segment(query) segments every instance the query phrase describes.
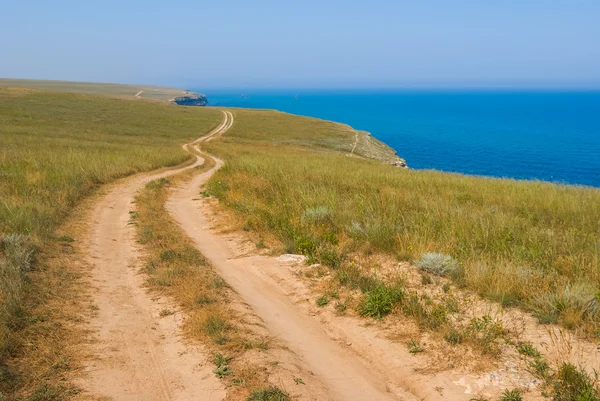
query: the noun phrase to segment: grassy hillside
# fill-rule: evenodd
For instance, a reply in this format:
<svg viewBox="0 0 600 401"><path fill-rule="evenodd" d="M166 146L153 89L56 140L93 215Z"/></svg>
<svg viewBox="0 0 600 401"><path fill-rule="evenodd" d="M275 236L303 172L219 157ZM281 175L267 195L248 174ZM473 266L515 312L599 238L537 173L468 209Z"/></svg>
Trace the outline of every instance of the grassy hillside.
<svg viewBox="0 0 600 401"><path fill-rule="evenodd" d="M55 398L40 398L42 394L50 394L43 383L66 370L69 364L64 332L83 311L73 309L74 298L83 296L72 292L72 284L77 278L66 266L64 249L68 251L72 237L55 237L56 229L79 201L101 185L133 173L184 163L190 156L179 147L184 143L198 137L220 123L222 117L218 110L206 108L183 108L157 102L125 100L66 93L46 93L25 89L0 89L0 399L9 399L12 392L35 390L31 399L62 399L66 393L57 390Z"/></svg>
<svg viewBox="0 0 600 401"><path fill-rule="evenodd" d="M454 279L490 299L506 305L519 305L536 314L542 322L560 322L569 327L586 326L592 334L600 325L600 190L550 184L474 177L430 171L413 171L400 169L374 161L348 155L354 136L343 126L276 113L235 110L236 123L229 133L217 141L210 143L209 150L223 157L228 164L211 179L209 191L243 218L245 227L264 233L274 233L289 252L302 252L322 263L340 269L349 268L351 253L377 252L392 255L401 260L415 261L430 252L450 255Z"/></svg>
<svg viewBox="0 0 600 401"><path fill-rule="evenodd" d="M163 101L167 101L186 93L184 90L166 87L145 85L131 85L104 83L96 83L61 81L37 80L13 79L0 78L0 88L24 88L35 89L43 91L62 92L119 97L133 97L141 91L143 91L138 97Z"/></svg>
<svg viewBox="0 0 600 401"><path fill-rule="evenodd" d="M173 107L164 104L112 99L72 94L45 93L0 89L0 186L0 233L30 233L43 236L51 232L76 201L99 185L132 173L181 163L190 157L179 148L181 144L205 132L220 121L220 114L217 110Z"/></svg>

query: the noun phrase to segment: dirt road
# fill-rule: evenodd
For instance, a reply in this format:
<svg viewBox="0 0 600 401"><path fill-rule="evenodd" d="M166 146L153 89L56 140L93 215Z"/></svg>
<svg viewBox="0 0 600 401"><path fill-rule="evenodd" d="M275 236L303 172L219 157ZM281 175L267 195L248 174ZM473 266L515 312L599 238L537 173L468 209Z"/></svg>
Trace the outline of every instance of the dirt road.
<svg viewBox="0 0 600 401"><path fill-rule="evenodd" d="M215 376L205 354L201 348L186 345L180 334L180 321L179 317L160 318L160 311L168 307L164 302L154 302L144 288L144 279L139 273L141 255L135 240L135 227L129 224L135 193L149 181L181 172L201 164L202 160L198 157L194 164L183 168L152 174L139 175L110 186L106 194L90 213L89 232L83 246L87 251L88 262L93 266L92 277L96 290L92 296L98 309L92 324L95 341L91 353L96 357L86 368L85 375L79 384L89 395L116 400L222 400L226 393ZM224 112L224 121L207 136L219 135L230 127L233 120L231 113Z"/></svg>

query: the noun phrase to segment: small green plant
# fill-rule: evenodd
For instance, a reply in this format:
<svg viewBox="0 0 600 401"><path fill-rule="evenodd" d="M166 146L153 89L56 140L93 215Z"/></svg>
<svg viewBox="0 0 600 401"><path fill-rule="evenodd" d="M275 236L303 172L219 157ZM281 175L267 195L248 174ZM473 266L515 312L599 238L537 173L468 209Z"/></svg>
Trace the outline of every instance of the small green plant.
<svg viewBox="0 0 600 401"><path fill-rule="evenodd" d="M422 273L421 276L421 283L424 285L429 285L433 283L433 281L430 275L426 273Z"/></svg>
<svg viewBox="0 0 600 401"><path fill-rule="evenodd" d="M217 368L212 372L219 378L223 378L231 374L233 372L229 366L229 362L233 358L225 356L220 353L218 353L213 356L213 362Z"/></svg>
<svg viewBox="0 0 600 401"><path fill-rule="evenodd" d="M452 328L444 335L444 339L448 342L453 345L457 345L462 343L464 341L465 337L464 333L454 328Z"/></svg>
<svg viewBox="0 0 600 401"><path fill-rule="evenodd" d="M324 295L320 297L316 300L316 302L317 306L322 307L326 306L329 302L329 298L325 295Z"/></svg>
<svg viewBox="0 0 600 401"><path fill-rule="evenodd" d="M551 372L550 371L550 367L547 361L540 357L533 360L530 364L530 366L536 376L547 381L550 377Z"/></svg>
<svg viewBox="0 0 600 401"><path fill-rule="evenodd" d="M540 358L541 356L540 352L535 348L531 342L519 342L517 345L517 349L520 354L528 356L534 358Z"/></svg>
<svg viewBox="0 0 600 401"><path fill-rule="evenodd" d="M174 314L174 312L168 309L163 309L162 311L161 309L160 316L164 317L167 316Z"/></svg>
<svg viewBox="0 0 600 401"><path fill-rule="evenodd" d="M429 273L437 275L451 275L458 267L458 263L451 257L442 253L438 253L430 252L422 255L421 259L415 262L416 265L423 270Z"/></svg>
<svg viewBox="0 0 600 401"><path fill-rule="evenodd" d="M408 348L410 353L414 355L415 354L419 353L424 352L424 348L419 344L419 342L413 339L411 339L408 343Z"/></svg>
<svg viewBox="0 0 600 401"><path fill-rule="evenodd" d="M387 286L382 284L370 291L359 305L357 309L358 313L363 316L367 316L379 319L387 315L391 312L395 305L402 301L404 294L402 287L398 284L391 286Z"/></svg>
<svg viewBox="0 0 600 401"><path fill-rule="evenodd" d="M506 389L503 393L500 399L500 401L522 401L523 399L521 393L521 391L517 389L510 390Z"/></svg>
<svg viewBox="0 0 600 401"><path fill-rule="evenodd" d="M451 288L449 284L447 283L445 283L442 287L442 289L444 293L448 293L449 292Z"/></svg>
<svg viewBox="0 0 600 401"><path fill-rule="evenodd" d="M257 249L262 249L266 248L266 246L263 240L259 240L256 244Z"/></svg>
<svg viewBox="0 0 600 401"><path fill-rule="evenodd" d="M276 387L269 387L264 389L253 392L247 399L247 401L291 401L289 394Z"/></svg>

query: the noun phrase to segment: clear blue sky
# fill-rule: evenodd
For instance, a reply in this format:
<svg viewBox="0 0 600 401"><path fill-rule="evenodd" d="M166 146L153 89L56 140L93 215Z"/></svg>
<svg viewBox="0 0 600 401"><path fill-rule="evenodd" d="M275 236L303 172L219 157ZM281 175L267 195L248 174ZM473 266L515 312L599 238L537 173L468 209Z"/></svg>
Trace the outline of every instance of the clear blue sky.
<svg viewBox="0 0 600 401"><path fill-rule="evenodd" d="M232 87L389 87L397 86L458 87L504 86L551 87L600 87L600 0L289 0L180 0L176 1L132 0L66 0L0 0L0 77L54 79L160 84L199 88Z"/></svg>

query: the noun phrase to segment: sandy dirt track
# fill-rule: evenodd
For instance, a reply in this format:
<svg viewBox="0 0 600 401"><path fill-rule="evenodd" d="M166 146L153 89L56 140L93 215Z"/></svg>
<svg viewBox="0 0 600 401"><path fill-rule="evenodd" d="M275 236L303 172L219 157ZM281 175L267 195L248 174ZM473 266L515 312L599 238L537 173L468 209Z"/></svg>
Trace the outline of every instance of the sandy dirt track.
<svg viewBox="0 0 600 401"><path fill-rule="evenodd" d="M135 195L149 181L175 174L202 164L202 160L198 158L193 164L183 168L151 174L138 175L109 187L107 193L95 206L89 216L89 233L83 247L87 252L88 261L92 267L92 278L95 288L93 299L98 308L96 316L92 321L94 343L91 352L94 356L92 362L86 367L84 376L78 384L84 389L84 394L103 399L124 400L222 400L226 393L215 376L205 354L201 348L187 345L182 339L180 333L181 317L160 318L160 311L168 307L163 301L155 303L144 287L144 278L139 273L141 255L135 240L135 226L129 223ZM224 112L224 121L207 136L217 135L228 129L232 122L232 114Z"/></svg>

